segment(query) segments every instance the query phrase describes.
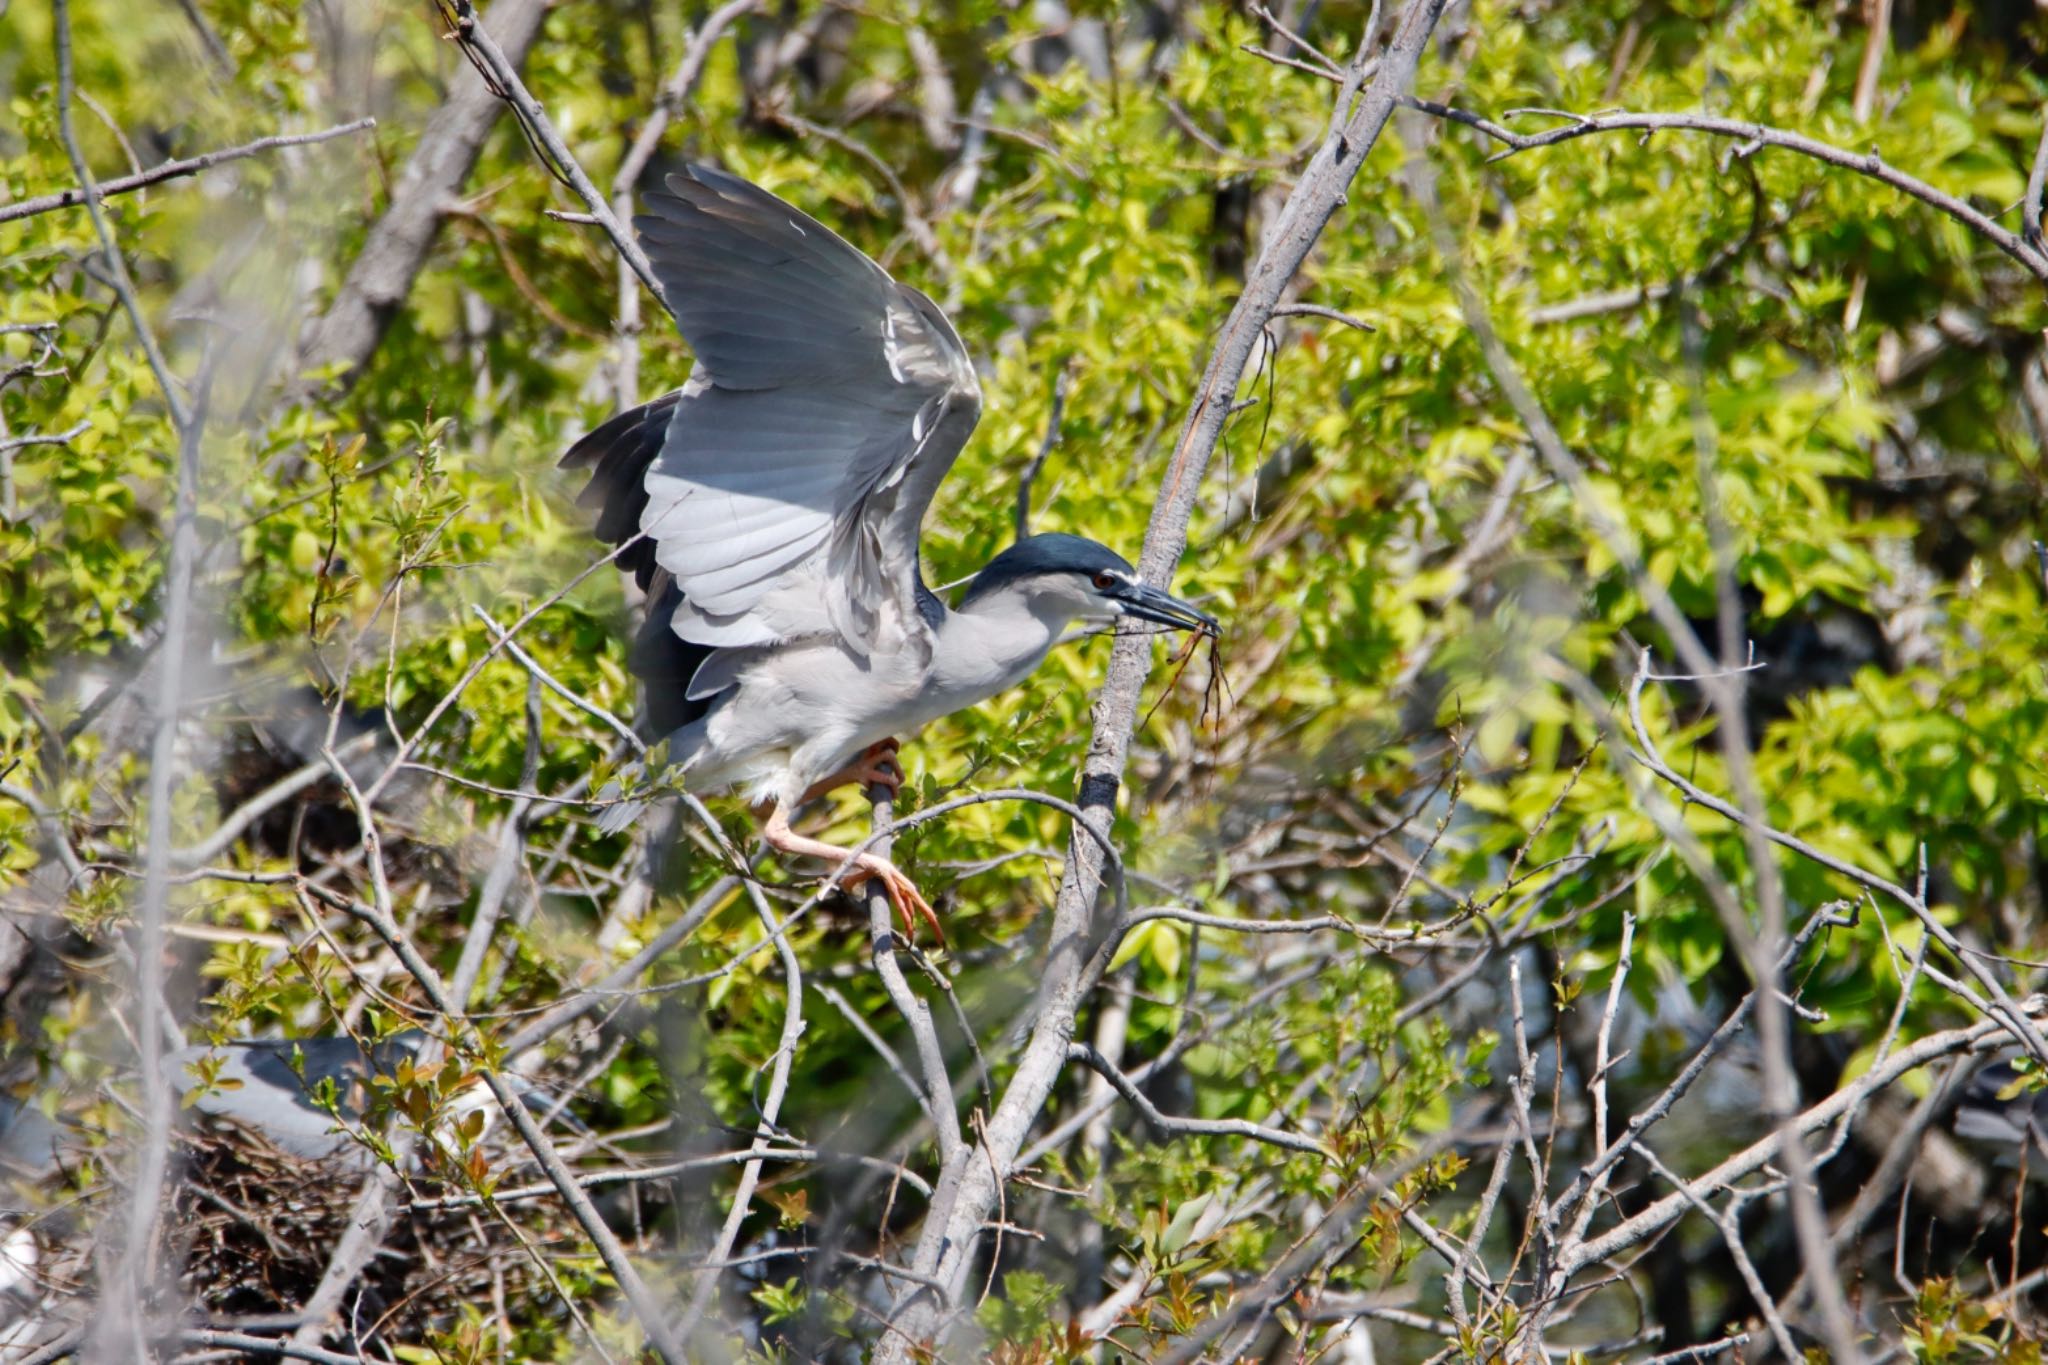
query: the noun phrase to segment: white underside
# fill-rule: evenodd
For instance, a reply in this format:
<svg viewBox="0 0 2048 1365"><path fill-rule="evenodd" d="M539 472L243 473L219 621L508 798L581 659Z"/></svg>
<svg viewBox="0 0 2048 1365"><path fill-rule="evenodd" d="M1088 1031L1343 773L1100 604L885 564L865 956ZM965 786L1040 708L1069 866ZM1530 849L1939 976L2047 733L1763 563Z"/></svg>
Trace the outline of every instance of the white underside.
<svg viewBox="0 0 2048 1365"><path fill-rule="evenodd" d="M906 741L932 721L1008 689L1034 671L1074 617L1076 603L1062 595L1006 595L1001 599L947 615L932 634L929 663L920 642L888 622L873 654L864 660L829 637L792 642L764 652L738 668L736 683L708 715L670 737L671 760L685 765L687 786L700 793L739 789L750 803L772 800L792 806L811 785L843 768L869 746L891 736Z"/></svg>

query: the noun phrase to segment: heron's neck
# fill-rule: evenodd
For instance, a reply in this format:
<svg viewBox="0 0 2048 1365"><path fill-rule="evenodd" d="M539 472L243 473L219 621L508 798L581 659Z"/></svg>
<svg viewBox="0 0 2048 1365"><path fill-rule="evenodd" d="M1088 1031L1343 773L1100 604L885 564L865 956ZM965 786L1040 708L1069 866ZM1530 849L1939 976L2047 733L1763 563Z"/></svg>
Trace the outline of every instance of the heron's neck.
<svg viewBox="0 0 2048 1365"><path fill-rule="evenodd" d="M1071 622L1071 612L1041 598L1035 601L1023 593L999 591L976 599L947 614L937 629L933 660L934 683L949 694L979 700L1012 686L1034 671Z"/></svg>

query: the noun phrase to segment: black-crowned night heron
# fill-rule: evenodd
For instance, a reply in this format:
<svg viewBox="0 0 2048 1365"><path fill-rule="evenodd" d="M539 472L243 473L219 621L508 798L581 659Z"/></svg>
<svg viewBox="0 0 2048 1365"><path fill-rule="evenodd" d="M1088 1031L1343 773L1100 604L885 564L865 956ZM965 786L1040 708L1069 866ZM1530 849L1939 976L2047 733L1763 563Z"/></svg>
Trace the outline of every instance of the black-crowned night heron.
<svg viewBox="0 0 2048 1365"><path fill-rule="evenodd" d="M416 1061L427 1040L423 1033L408 1029L367 1046L348 1036L327 1035L291 1040L245 1040L183 1048L164 1056L164 1072L186 1107L214 1119L228 1121L257 1134L286 1154L312 1160L340 1159L352 1164L369 1165L372 1154L349 1130L360 1127L373 1107L371 1088L380 1081L391 1085L407 1074L405 1064ZM472 1113L481 1113L486 1131L498 1112L490 1091L474 1077L468 1078L439 1104L431 1134L446 1153L457 1150L456 1131Z"/></svg>
<svg viewBox="0 0 2048 1365"><path fill-rule="evenodd" d="M2032 1146L2035 1164L2048 1155L2048 1092L2028 1084L2024 1075L2010 1058L1990 1062L1971 1077L1958 1100L1953 1128L1958 1136L1999 1150L1999 1165L2020 1165L2024 1148Z"/></svg>
<svg viewBox="0 0 2048 1365"><path fill-rule="evenodd" d="M395 1083L406 1076L405 1063L417 1061L428 1038L418 1030L404 1030L370 1045L344 1035L318 1035L295 1039L240 1040L176 1049L162 1057L163 1074L187 1110L245 1129L288 1155L316 1161L342 1156L368 1164L370 1153L350 1132L371 1117L374 1086ZM42 1181L77 1163L91 1149L86 1134L62 1119L52 1120L32 1106L0 1094L0 1190L9 1180ZM431 1134L446 1151L457 1148L456 1132L472 1114L483 1114L483 1124L471 1134L473 1141L489 1131L499 1113L489 1090L472 1074L438 1095ZM540 1089L519 1075L506 1076L528 1107L549 1108Z"/></svg>
<svg viewBox="0 0 2048 1365"><path fill-rule="evenodd" d="M955 608L930 591L920 574L919 529L932 495L976 424L982 399L973 367L954 329L930 298L900 283L830 230L762 189L710 167L692 166L647 196L636 228L697 364L683 388L616 416L580 440L561 463L594 471L580 502L598 508L597 535L627 548L618 557L651 597L632 663L646 685L649 727L698 793L735 788L766 808L764 838L777 851L848 863L847 884L879 880L908 927L938 920L917 887L889 861L795 833L790 815L803 801L852 782L899 786L895 738L1010 687L1032 672L1073 623L1130 619L1214 634L1215 619L1142 580L1124 558L1092 540L1066 535L1028 536L985 565Z"/></svg>

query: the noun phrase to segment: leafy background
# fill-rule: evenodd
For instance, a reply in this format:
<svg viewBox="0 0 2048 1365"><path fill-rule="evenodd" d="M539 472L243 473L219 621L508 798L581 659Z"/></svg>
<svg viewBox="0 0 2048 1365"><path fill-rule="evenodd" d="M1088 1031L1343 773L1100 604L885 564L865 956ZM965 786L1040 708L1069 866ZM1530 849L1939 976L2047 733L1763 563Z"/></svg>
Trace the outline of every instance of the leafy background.
<svg viewBox="0 0 2048 1365"><path fill-rule="evenodd" d="M1710 435L1750 637L1755 766L1775 826L1905 884L1919 878L1965 942L2039 959L2048 834L2048 591L2032 540L2048 536L2040 291L2013 263L1927 208L1851 173L1669 132L1587 138L1505 159L1469 130L1403 116L1358 177L1300 284L1300 300L1356 316L1277 324L1232 419L1177 584L1230 623L1219 659L1229 698L1160 654L1118 837L1136 867L1205 911L1429 923L1524 906L1542 930L1519 955L1540 1031L1563 1040L1595 1008L1635 916L1632 1043L1617 1084L1646 1095L1746 986L1713 909L1652 818L1615 707L1640 652L1672 658L1625 569L1589 535L1585 509L1528 460L1527 440L1467 329L1405 163L1427 158L1461 258L1541 403L1689 616L1714 614L1713 556L1699 462ZM492 641L473 608L505 625L589 566L598 553L553 460L616 406L616 268L601 234L548 212L581 207L541 170L515 125L503 121L369 363L347 388L291 363L463 59L423 6L98 2L74 11L89 160L100 176L370 111L372 133L226 167L109 202L108 211L175 370L211 377L201 473L200 670L175 801L181 843L311 756L305 726L322 705L374 726L385 709L408 734ZM741 22L664 139L661 163L710 158L816 214L954 317L982 371L987 412L926 526L934 582L953 583L1013 536L1023 470L1035 529L1080 530L1136 554L1156 481L1259 231L1328 117L1325 82L1247 51L1277 40L1253 15L1221 5L814 7L808 0ZM1110 989L1128 1007L1127 1059L1214 1023L1154 1085L1168 1112L1315 1118L1336 1164L1213 1137L1169 1140L1129 1117L1048 1153L978 1319L987 1349L1049 1359L1071 1348L1068 1324L1134 1267L1149 1268L1117 1339L1141 1355L1272 1261L1356 1168L1498 1121L1505 976L1405 1013L1457 965L1431 955L1323 948L1318 970L1271 999L1259 989L1303 960L1299 944L1155 922L1127 943ZM4 433L87 424L65 442L8 451L0 534L0 881L11 921L71 965L19 979L8 996L4 1063L17 1096L121 1132L118 1095L130 1056L115 1015L133 883L116 870L67 879L52 861L49 821L95 865L140 866L144 736L177 438L125 319L90 258L92 230L78 211L0 224L0 322L58 324L52 373L0 373ZM1498 118L1516 108L1697 110L1797 129L1887 161L2015 223L2047 91L2048 22L2024 5L1899 4L1871 119L1852 111L1867 32L1854 8L1776 1L1461 5L1438 33L1417 92ZM490 662L427 738L391 818L413 934L452 967L508 802L488 789L556 791L621 759L590 715L548 698L528 771L527 672ZM598 1131L669 1126L631 1148L647 1155L752 1123L761 1070L777 1054L787 988L772 954L653 998L612 1023L610 1060L583 1075L574 1113ZM180 886L174 995L194 1038L292 1035L403 1022L359 993L375 945L343 937L333 953L279 954L300 909L288 891L216 881ZM574 806L530 829L534 912L500 936L482 1015L513 1019L624 958L724 871L702 852L664 860L658 895L626 900L648 834L602 837ZM1066 829L1054 812L1013 804L976 806L920 829L899 851L941 896L957 997L1001 1080L1002 1025L1030 991ZM601 184L678 56L696 9L566 2L549 14L525 77ZM1107 645L1063 649L1014 693L934 725L905 749L915 798L1028 784L1065 794ZM1813 1095L1867 1063L1902 987L1886 936L1909 952L1920 929L1892 906L1864 905L1796 973L1820 1015L1794 1059ZM908 1102L838 1010L813 999L783 1120L789 1132L892 1148L915 1163ZM56 130L50 14L18 0L0 16L0 187L42 194L72 179ZM543 610L520 638L567 687L623 717L636 708L624 657L634 624L614 574L601 571ZM783 1265L729 1274L724 1299L735 1345L766 1355L868 1330L856 1294ZM1910 1351L1986 1290L2008 1229L1956 1230L1912 1272L1963 1288L1913 1299L1884 1277ZM406 1348L567 1358L582 1347L541 1293L503 1329L470 1308L422 1327ZM811 915L792 941L812 977L833 982L853 1011L904 1046L845 912ZM1444 1292L1397 1220L1329 1271L1325 1288L1430 1308ZM778 1175L740 1244L758 1250L875 1208L799 1166ZM1696 690L1650 692L1650 720L1671 763L1710 791L1731 789ZM938 44L981 157L972 185L920 117L911 28ZM1707 1232L1674 1240L1697 1283L1689 1322L1666 1321L1667 1343L1711 1334L1749 1310ZM731 964L762 929L737 894L649 975L654 983ZM731 1176L656 1194L649 1248L699 1249ZM1700 1160L1755 1137L1754 1073L1730 1064L1722 1108L1676 1150ZM296 856L345 882L353 830L331 791L310 794ZM1448 1155L1409 1178L1430 1220L1452 1226L1485 1178ZM1695 805L1685 823L1734 885L1751 882L1739 830ZM603 1277L571 1232L548 1252L599 1314L626 1331ZM638 344L643 396L681 381L688 356L664 325ZM1796 919L1853 893L1815 864L1783 859ZM218 860L249 872L288 863L278 820L266 820ZM1923 980L1904 1006L1906 1037L1964 1018L1956 1000ZM1363 9L1332 3L1298 14L1310 38L1341 54ZM823 36L763 86L747 75L767 44L808 25ZM2033 1330L2022 1313L1986 1329L1984 1350L2017 1350ZM1352 1329L1307 1313L1291 1327L1312 1352ZM1678 285L1558 321L1561 303ZM858 838L866 811L838 799L829 837ZM1240 1210L1218 1227L1181 1221L1193 1200ZM574 1074L610 1043L584 1040L553 1062ZM38 338L0 335L8 366L32 362ZM1423 1338L1372 1328L1398 1359Z"/></svg>

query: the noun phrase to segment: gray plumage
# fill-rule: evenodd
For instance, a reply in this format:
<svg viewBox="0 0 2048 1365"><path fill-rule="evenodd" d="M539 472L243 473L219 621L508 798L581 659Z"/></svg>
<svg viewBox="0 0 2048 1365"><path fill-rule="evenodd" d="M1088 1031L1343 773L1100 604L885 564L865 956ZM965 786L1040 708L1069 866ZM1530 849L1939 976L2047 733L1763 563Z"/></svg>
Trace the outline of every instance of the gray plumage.
<svg viewBox="0 0 2048 1365"><path fill-rule="evenodd" d="M186 1107L211 1119L229 1122L258 1135L286 1154L312 1160L336 1160L365 1167L374 1160L370 1151L351 1131L362 1126L373 1110L373 1086L397 1079L403 1062L416 1061L428 1038L418 1030L404 1030L367 1047L348 1036L325 1035L293 1040L243 1040L184 1048L163 1058L164 1073ZM452 1149L452 1128L473 1112L483 1112L488 1130L497 1112L487 1087L473 1079L446 1098L435 1136ZM523 1078L506 1076L529 1108L545 1102ZM322 1099L331 1093L332 1110Z"/></svg>
<svg viewBox="0 0 2048 1365"><path fill-rule="evenodd" d="M597 534L616 545L644 535L618 558L649 593L651 615L631 662L647 686L649 724L697 792L735 787L785 813L875 745L1012 686L1032 671L1075 620L1109 621L1125 614L1183 629L1214 631L1215 621L1140 581L1125 559L1077 536L1033 536L996 558L953 610L923 583L918 552L919 528L935 491L977 422L982 397L968 353L942 311L815 220L757 187L709 167L691 166L648 195L636 227L697 365L683 388L611 419L576 444L561 463L593 472L580 501L598 510ZM776 846L828 857L813 840ZM615 828L633 813L622 805L607 820Z"/></svg>
<svg viewBox="0 0 2048 1365"><path fill-rule="evenodd" d="M29 1103L0 1094L0 1176L40 1180L56 1173L63 1162L74 1157L73 1149L79 1145L76 1135Z"/></svg>
<svg viewBox="0 0 2048 1365"><path fill-rule="evenodd" d="M2020 1147L2031 1144L2037 1148L2036 1159L2048 1155L2048 1091L2020 1085L2022 1072L2008 1060L1996 1060L1972 1075L1957 1105L1953 1129L1961 1137L2005 1149L2003 1155L2008 1165L2018 1160Z"/></svg>
<svg viewBox="0 0 2048 1365"><path fill-rule="evenodd" d="M183 1048L164 1057L164 1073L187 1108L212 1118L231 1122L260 1135L285 1153L309 1159L325 1159L352 1148L367 1154L348 1134L342 1124L361 1124L369 1099L368 1088L374 1077L394 1077L402 1061L416 1058L425 1036L409 1029L367 1049L347 1036L324 1036L293 1040L252 1040ZM323 1082L332 1082L335 1105L332 1113L320 1102Z"/></svg>

